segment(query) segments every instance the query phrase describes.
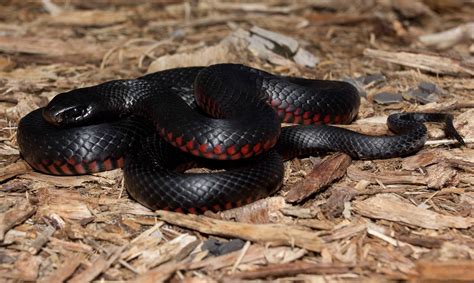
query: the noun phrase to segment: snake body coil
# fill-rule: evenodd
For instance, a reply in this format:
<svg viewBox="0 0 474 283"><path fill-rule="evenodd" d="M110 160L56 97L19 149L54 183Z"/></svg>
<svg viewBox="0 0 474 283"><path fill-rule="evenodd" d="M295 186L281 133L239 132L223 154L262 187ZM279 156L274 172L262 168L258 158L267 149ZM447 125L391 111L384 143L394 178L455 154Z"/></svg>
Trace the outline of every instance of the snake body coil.
<svg viewBox="0 0 474 283"><path fill-rule="evenodd" d="M125 185L131 196L147 207L198 213L211 209L215 211L238 206L269 195L280 186L283 176L283 160L298 156L333 151L341 151L360 159L386 158L411 154L423 146L427 138L426 121L446 122L447 134L463 142L452 125L452 116L447 114L411 113L392 114L388 120L388 127L399 135L378 137L364 135L340 128L319 124L338 123L350 123L357 114L360 103L358 91L348 83L277 76L242 65L220 64L207 67L196 67L172 69L147 75L137 79L111 81L95 86L78 89L57 95L45 108L31 112L20 121L18 129L18 141L23 158L36 170L53 175L73 175L102 171L124 166ZM227 170L208 174L184 173L191 163L223 168ZM304 125L280 128L280 122L295 123Z"/></svg>

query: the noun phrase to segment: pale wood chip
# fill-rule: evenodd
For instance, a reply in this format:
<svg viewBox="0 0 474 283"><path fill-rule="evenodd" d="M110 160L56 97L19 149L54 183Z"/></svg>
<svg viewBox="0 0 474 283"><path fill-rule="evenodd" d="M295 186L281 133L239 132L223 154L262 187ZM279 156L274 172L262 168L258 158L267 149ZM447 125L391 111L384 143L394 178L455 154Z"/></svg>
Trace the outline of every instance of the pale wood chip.
<svg viewBox="0 0 474 283"><path fill-rule="evenodd" d="M119 257L122 252L128 245L124 245L124 246L112 248L108 254L104 253L99 256L89 267L83 270L71 278L68 282L74 283L89 282L91 281L111 266Z"/></svg>
<svg viewBox="0 0 474 283"><path fill-rule="evenodd" d="M374 173L372 173L358 169L356 166L352 165L347 169L347 174L349 178L355 181L359 181L364 180L368 181L372 183L376 183L380 182L386 185L391 184L402 184L425 185L426 183L426 177L424 176L415 175L411 172L403 171L389 171Z"/></svg>
<svg viewBox="0 0 474 283"><path fill-rule="evenodd" d="M8 165L4 167L0 168L0 182L2 182L18 175L24 174L32 171L32 169L24 160L20 160L16 162Z"/></svg>
<svg viewBox="0 0 474 283"><path fill-rule="evenodd" d="M426 167L433 164L439 163L445 160L449 157L449 153L444 150L440 149L430 149L426 150L422 150L415 155L404 158L402 162L402 168L406 170L415 170L419 168Z"/></svg>
<svg viewBox="0 0 474 283"><path fill-rule="evenodd" d="M52 237L50 238L49 239L48 246L50 246L56 249L64 250L79 253L84 253L88 254L92 253L94 249L91 246L84 243L78 242L72 242L59 239Z"/></svg>
<svg viewBox="0 0 474 283"><path fill-rule="evenodd" d="M474 40L474 22L469 22L471 23L466 23L450 29L437 33L419 36L419 40L424 44L433 47L437 49L446 49L464 40Z"/></svg>
<svg viewBox="0 0 474 283"><path fill-rule="evenodd" d="M414 68L438 74L457 75L467 75L474 76L474 68L468 66L464 66L461 61L456 59L434 55L405 52L396 52L370 49L368 48L363 51L365 56Z"/></svg>
<svg viewBox="0 0 474 283"><path fill-rule="evenodd" d="M260 36L261 37L271 41L272 42L274 42L280 46L284 48L286 48L292 53L290 54L295 54L299 47L299 43L293 38L284 35L280 33L270 31L257 26L255 26L250 29L251 32Z"/></svg>
<svg viewBox="0 0 474 283"><path fill-rule="evenodd" d="M347 273L352 269L353 265L330 263L332 264L320 263L312 263L301 261L298 261L290 263L276 264L265 267L252 271L247 271L230 275L225 277L224 280L252 279L272 277L282 276L283 275L288 276L298 274L307 274L305 273L314 274L329 274Z"/></svg>
<svg viewBox="0 0 474 283"><path fill-rule="evenodd" d="M313 251L319 251L323 243L316 233L305 230L297 226L278 224L256 224L238 223L213 219L203 216L189 215L185 215L177 213L164 211L157 211L156 214L160 219L169 223L199 231L203 233L231 237L235 237L256 242L268 242L277 245L293 245Z"/></svg>
<svg viewBox="0 0 474 283"><path fill-rule="evenodd" d="M31 204L25 200L5 212L0 214L0 241L3 241L5 234L9 230L13 227L23 222L36 212L37 207Z"/></svg>
<svg viewBox="0 0 474 283"><path fill-rule="evenodd" d="M62 264L52 273L39 279L38 283L58 283L65 282L68 278L72 276L73 274L83 262L86 258L85 254L80 254L74 253L76 254L71 254L63 260Z"/></svg>
<svg viewBox="0 0 474 283"><path fill-rule="evenodd" d="M456 170L451 167L448 163L443 162L443 163L436 164L427 168L427 172L428 174L426 179L428 188L436 189L440 189L446 186L454 186L458 185L459 181L459 177Z"/></svg>
<svg viewBox="0 0 474 283"><path fill-rule="evenodd" d="M32 242L30 247L28 249L29 252L34 255L40 252L43 246L48 242L50 238L56 230L53 226L48 225L41 233L37 235L36 239Z"/></svg>
<svg viewBox="0 0 474 283"><path fill-rule="evenodd" d="M276 223L282 220L283 216L280 211L287 206L283 197L269 197L241 207L233 209L223 211L216 214L211 212L204 214L210 217L217 218L225 220L235 220L236 222L240 222L257 224L272 223Z"/></svg>
<svg viewBox="0 0 474 283"><path fill-rule="evenodd" d="M87 205L87 202L84 201L85 197L76 191L45 188L39 190L38 196L40 204L39 214L46 216L53 214L57 214L63 218L73 220L79 220L89 219L93 216Z"/></svg>
<svg viewBox="0 0 474 283"><path fill-rule="evenodd" d="M62 26L69 25L69 26L98 27L107 26L121 23L127 20L133 14L126 11L117 11L95 10L76 10L74 11L63 11L54 15L51 15L42 19L44 21L49 24Z"/></svg>
<svg viewBox="0 0 474 283"><path fill-rule="evenodd" d="M65 41L58 39L39 37L18 37L0 36L0 51L8 53L15 53L19 52L24 53L41 55L53 57L59 57L71 55L81 55L85 58L90 59L100 59L106 50L101 46L81 40L71 40Z"/></svg>
<svg viewBox="0 0 474 283"><path fill-rule="evenodd" d="M15 263L15 272L17 275L16 279L23 281L33 281L37 279L40 266L42 259L38 256L32 256L28 253L21 253L20 257L19 257Z"/></svg>
<svg viewBox="0 0 474 283"><path fill-rule="evenodd" d="M162 56L152 62L148 68L147 72L150 73L171 68L194 66L203 66L221 63L238 63L239 59L233 46L226 42L222 42L213 46L206 47L193 52Z"/></svg>
<svg viewBox="0 0 474 283"><path fill-rule="evenodd" d="M437 260L433 261L423 260L419 260L416 265L416 269L419 275L417 279L421 281L471 281L471 283L474 279L474 261L470 260L459 260L439 261Z"/></svg>
<svg viewBox="0 0 474 283"><path fill-rule="evenodd" d="M354 201L353 206L355 211L360 214L372 218L379 219L383 219L424 228L429 229L434 229L455 228L466 229L470 227L474 224L474 218L470 217L464 217L444 215L434 212L430 210L418 207L406 202L391 194L380 194L362 201Z"/></svg>

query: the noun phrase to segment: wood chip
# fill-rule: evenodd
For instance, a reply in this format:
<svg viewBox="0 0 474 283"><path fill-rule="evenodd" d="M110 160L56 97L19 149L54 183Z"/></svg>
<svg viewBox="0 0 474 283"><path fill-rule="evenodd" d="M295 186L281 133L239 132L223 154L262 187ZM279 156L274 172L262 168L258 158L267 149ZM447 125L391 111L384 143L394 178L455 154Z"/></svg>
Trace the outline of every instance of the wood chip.
<svg viewBox="0 0 474 283"><path fill-rule="evenodd" d="M0 214L0 241L3 241L6 232L15 226L21 223L27 219L36 212L37 207L31 204L25 200L18 204L12 208L5 212Z"/></svg>
<svg viewBox="0 0 474 283"><path fill-rule="evenodd" d="M441 56L417 53L403 52L395 52L372 49L368 48L364 50L364 55L368 57L377 59L414 68L438 74L457 75L467 75L474 76L474 68L467 65L463 65L461 60L459 60Z"/></svg>
<svg viewBox="0 0 474 283"><path fill-rule="evenodd" d="M30 54L35 54L53 57L62 57L67 60L66 56L82 54L83 60L96 60L101 59L106 50L101 46L86 42L83 40L71 40L65 41L56 39L37 37L14 37L0 36L0 51L8 53L16 53L18 52Z"/></svg>
<svg viewBox="0 0 474 283"><path fill-rule="evenodd" d="M104 253L99 256L90 266L74 276L68 282L74 283L89 282L91 281L100 274L108 268L115 262L125 248L126 248L126 244L125 246L113 248L108 254Z"/></svg>
<svg viewBox="0 0 474 283"><path fill-rule="evenodd" d="M417 262L416 269L419 274L420 275L416 278L420 281L425 281L423 282L432 281L474 281L474 262L471 260L460 260L438 261L432 261L422 260Z"/></svg>
<svg viewBox="0 0 474 283"><path fill-rule="evenodd" d="M291 53L289 54L295 54L299 47L299 43L294 39L288 36L286 36L282 34L270 31L257 26L254 26L249 30L253 33L258 35L263 38L275 43L279 45L280 47L285 48Z"/></svg>
<svg viewBox="0 0 474 283"><path fill-rule="evenodd" d="M172 68L194 66L203 66L221 63L238 63L239 59L233 46L226 42L221 42L219 44L201 49L193 52L162 56L151 63L147 71L149 73Z"/></svg>
<svg viewBox="0 0 474 283"><path fill-rule="evenodd" d="M130 12L119 11L91 10L77 10L73 11L64 11L58 14L49 16L43 20L47 22L48 24L64 26L65 25L85 27L100 27L107 26L120 23L126 21L131 16Z"/></svg>
<svg viewBox="0 0 474 283"><path fill-rule="evenodd" d="M446 49L451 47L462 41L474 40L474 21L469 23L463 24L451 29L443 31L438 33L419 36L419 40L424 44L433 47L440 50Z"/></svg>
<svg viewBox="0 0 474 283"><path fill-rule="evenodd" d="M454 186L458 185L459 181L457 170L453 169L448 163L441 163L434 165L427 168L427 184L428 188L436 189L440 189L446 186Z"/></svg>
<svg viewBox="0 0 474 283"><path fill-rule="evenodd" d="M252 271L248 271L235 274L225 277L224 280L248 279L252 279L272 277L276 276L276 277L284 275L289 276L297 274L329 274L327 273L336 274L347 273L351 270L352 266L343 264L338 264L330 263L332 264L320 263L312 263L300 261L295 262L282 264L277 264Z"/></svg>
<svg viewBox="0 0 474 283"><path fill-rule="evenodd" d="M269 197L241 207L220 212L217 214L210 213L206 213L206 216L217 218L224 220L233 220L237 222L251 223L255 224L274 223L279 221L282 217L280 210L286 207L287 205L283 197Z"/></svg>
<svg viewBox="0 0 474 283"><path fill-rule="evenodd" d="M424 150L419 152L415 155L404 158L402 162L402 168L406 170L416 170L417 168L421 168L444 161L448 158L448 154L446 151L439 149L432 149L428 150Z"/></svg>
<svg viewBox="0 0 474 283"><path fill-rule="evenodd" d="M470 217L464 217L444 215L422 208L410 204L393 195L385 194L380 194L362 201L355 201L353 205L354 209L356 212L365 216L377 219L383 219L393 221L429 229L434 229L455 228L466 229L470 227L474 224L474 218Z"/></svg>
<svg viewBox="0 0 474 283"><path fill-rule="evenodd" d="M34 255L40 252L43 246L48 242L50 238L56 230L53 226L48 225L40 234L38 234L36 238L28 249L29 252Z"/></svg>
<svg viewBox="0 0 474 283"><path fill-rule="evenodd" d="M286 201L291 202L298 202L319 191L335 180L339 179L344 175L352 160L351 157L343 153L338 153L329 157L319 164L315 165L310 174L302 181L293 186L285 197Z"/></svg>
<svg viewBox="0 0 474 283"><path fill-rule="evenodd" d="M43 277L37 282L42 283L56 283L65 282L68 278L72 276L72 275L86 258L84 254L71 254L66 258L65 258L61 265L51 274Z"/></svg>
<svg viewBox="0 0 474 283"><path fill-rule="evenodd" d="M0 169L0 182L2 182L15 176L27 173L32 171L32 169L25 161L21 160L19 161L1 168Z"/></svg>
<svg viewBox="0 0 474 283"><path fill-rule="evenodd" d="M319 251L323 243L316 233L301 229L295 226L280 224L256 224L238 223L212 219L204 216L188 215L164 211L157 211L156 214L160 219L169 223L198 231L202 233L231 237L235 237L251 241L263 243L270 243L276 245L293 245L313 251Z"/></svg>
<svg viewBox="0 0 474 283"><path fill-rule="evenodd" d="M73 220L78 220L89 219L93 216L91 212L84 201L83 202L84 197L79 192L73 191L61 190L57 190L46 188L41 188L38 196L40 204L40 208L38 212L42 215L47 216L51 214L57 214L63 218Z"/></svg>
<svg viewBox="0 0 474 283"><path fill-rule="evenodd" d="M41 262L42 262L39 256L32 256L28 253L21 253L20 257L19 257L15 263L15 270L13 278L17 279L21 281L34 281L37 279L40 266Z"/></svg>
<svg viewBox="0 0 474 283"><path fill-rule="evenodd" d="M376 183L380 182L386 185L393 184L406 184L421 185L425 185L427 181L425 176L413 175L413 172L401 171L387 171L375 173L366 172L359 169L355 166L350 166L347 170L347 174L349 178L355 181L360 181L364 180L368 181L372 183Z"/></svg>

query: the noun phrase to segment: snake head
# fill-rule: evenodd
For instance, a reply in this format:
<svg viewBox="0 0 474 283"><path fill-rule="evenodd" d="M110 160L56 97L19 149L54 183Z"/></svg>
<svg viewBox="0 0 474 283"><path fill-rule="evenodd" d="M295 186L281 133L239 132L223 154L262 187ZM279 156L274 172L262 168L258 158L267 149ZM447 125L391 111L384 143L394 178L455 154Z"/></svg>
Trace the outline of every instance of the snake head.
<svg viewBox="0 0 474 283"><path fill-rule="evenodd" d="M88 91L88 88L82 88L59 94L53 98L47 106L43 110L43 118L49 123L58 126L67 126L82 125L93 122L102 117L104 107L101 106L101 102L100 96Z"/></svg>

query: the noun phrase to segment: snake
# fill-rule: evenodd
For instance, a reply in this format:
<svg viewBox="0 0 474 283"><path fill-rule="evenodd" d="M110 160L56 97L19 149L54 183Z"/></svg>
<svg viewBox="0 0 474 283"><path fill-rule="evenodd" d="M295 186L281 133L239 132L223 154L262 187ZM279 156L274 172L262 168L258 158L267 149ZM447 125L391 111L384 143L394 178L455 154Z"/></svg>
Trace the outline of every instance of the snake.
<svg viewBox="0 0 474 283"><path fill-rule="evenodd" d="M445 124L446 135L464 143L453 125L453 115L443 113L395 113L388 116L387 125L394 135L376 136L363 134L329 124L349 124L356 118L360 105L359 91L352 84L343 81L323 80L278 75L244 65L227 63L208 66L173 68L149 74L133 79L118 79L87 87L78 88L58 94L44 107L32 111L18 122L17 139L22 157L38 172L55 175L78 175L123 168L125 187L132 198L150 209L162 209L188 213L203 213L208 210L217 211L234 208L274 194L282 185L284 173L284 161L300 156L318 155L330 152L343 152L357 159L378 159L405 156L415 153L423 147L428 137L425 122L441 122ZM195 166L216 169L205 173L192 171ZM294 124L282 128L281 123Z"/></svg>

